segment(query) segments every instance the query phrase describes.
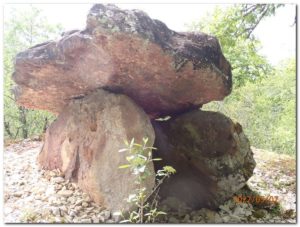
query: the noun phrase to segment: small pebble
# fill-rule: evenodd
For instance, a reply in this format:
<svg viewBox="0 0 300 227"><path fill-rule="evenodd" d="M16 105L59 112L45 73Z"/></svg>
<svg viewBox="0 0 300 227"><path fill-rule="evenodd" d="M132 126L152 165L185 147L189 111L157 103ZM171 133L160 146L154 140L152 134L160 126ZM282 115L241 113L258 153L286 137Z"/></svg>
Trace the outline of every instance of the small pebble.
<svg viewBox="0 0 300 227"><path fill-rule="evenodd" d="M65 179L61 177L53 177L51 180L52 183L56 183L57 184L65 182Z"/></svg>
<svg viewBox="0 0 300 227"><path fill-rule="evenodd" d="M82 205L84 207L88 207L90 205L86 202L83 202Z"/></svg>
<svg viewBox="0 0 300 227"><path fill-rule="evenodd" d="M257 210L253 212L253 216L257 218L261 218L265 217L268 212L267 211L263 209L258 209L260 210Z"/></svg>
<svg viewBox="0 0 300 227"><path fill-rule="evenodd" d="M190 219L190 215L188 214L187 213L184 217L183 221L186 222L188 222Z"/></svg>
<svg viewBox="0 0 300 227"><path fill-rule="evenodd" d="M174 217L170 217L168 221L170 222L168 223L173 223L174 224L179 223L179 220L178 219Z"/></svg>
<svg viewBox="0 0 300 227"><path fill-rule="evenodd" d="M101 212L100 215L101 216L104 218L104 221L108 220L110 218L111 214L111 212L107 210L105 210Z"/></svg>
<svg viewBox="0 0 300 227"><path fill-rule="evenodd" d="M92 223L92 220L87 218L86 219L82 219L81 222L82 223Z"/></svg>
<svg viewBox="0 0 300 227"><path fill-rule="evenodd" d="M58 190L57 194L62 196L67 197L71 196L73 193L73 191L69 190L65 190L63 189L59 191Z"/></svg>

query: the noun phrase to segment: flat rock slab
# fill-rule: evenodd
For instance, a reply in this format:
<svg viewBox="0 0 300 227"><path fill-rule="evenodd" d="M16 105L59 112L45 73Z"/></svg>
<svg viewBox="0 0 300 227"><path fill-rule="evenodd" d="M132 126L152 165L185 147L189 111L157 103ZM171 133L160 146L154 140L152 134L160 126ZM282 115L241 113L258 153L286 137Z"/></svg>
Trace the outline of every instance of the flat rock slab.
<svg viewBox="0 0 300 227"><path fill-rule="evenodd" d="M82 99L73 100L50 126L47 130L45 138L45 143L39 155L38 159L40 164L43 168L48 170L59 169L64 173L65 178L77 181L80 188L85 192L89 194L94 201L114 211L124 209L124 211L130 209L129 204L124 201L135 189L136 185L134 182L137 178L127 169L119 169L118 167L127 163L125 153L119 153L118 150L125 147L124 140L130 140L135 137L136 142L141 143L144 136L149 138L148 144L152 147L154 140L154 131L148 116L131 99L124 95L116 95L102 90L98 90ZM154 185L154 177L145 183L145 187L150 191ZM63 196L70 196L69 191L61 191L59 194ZM153 165L149 167L153 174Z"/></svg>
<svg viewBox="0 0 300 227"><path fill-rule="evenodd" d="M193 109L214 100L221 100L231 92L231 66L222 54L217 38L201 33L179 33L168 29L166 25L160 21L151 19L147 14L138 10L122 10L113 5L95 4L88 14L86 28L80 32L76 30L64 33L60 40L42 43L20 53L16 56L15 67L13 78L17 86L13 89L18 103L28 108L43 109L58 113L73 99L84 96L98 88L102 88L117 93L125 94L130 97L150 115L155 117L175 114Z"/></svg>
<svg viewBox="0 0 300 227"><path fill-rule="evenodd" d="M192 209L199 209L203 207L216 208L230 198L240 189L245 185L247 181L252 175L256 164L254 160L249 141L243 132L242 127L221 113L197 110L182 115L163 122L154 121L153 124L155 131L156 137L154 146L158 149L153 154L164 159L159 162L155 162L155 169L159 169L165 165L171 165L177 170L176 174L162 184L160 191L160 195L163 202L176 208L180 206Z"/></svg>

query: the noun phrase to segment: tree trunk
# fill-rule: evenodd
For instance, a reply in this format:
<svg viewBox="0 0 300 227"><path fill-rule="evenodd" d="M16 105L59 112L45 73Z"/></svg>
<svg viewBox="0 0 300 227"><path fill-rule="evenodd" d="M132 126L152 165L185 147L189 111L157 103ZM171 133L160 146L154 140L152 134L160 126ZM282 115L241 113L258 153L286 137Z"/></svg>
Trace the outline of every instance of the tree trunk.
<svg viewBox="0 0 300 227"><path fill-rule="evenodd" d="M21 125L22 132L22 136L24 139L28 138L28 132L27 121L26 116L27 110L23 107L19 107L19 118Z"/></svg>
<svg viewBox="0 0 300 227"><path fill-rule="evenodd" d="M4 126L5 130L9 137L9 138L13 138L13 137L12 133L10 129L10 126L9 122L4 122Z"/></svg>
<svg viewBox="0 0 300 227"><path fill-rule="evenodd" d="M43 133L45 133L48 127L48 119L46 116L44 120Z"/></svg>

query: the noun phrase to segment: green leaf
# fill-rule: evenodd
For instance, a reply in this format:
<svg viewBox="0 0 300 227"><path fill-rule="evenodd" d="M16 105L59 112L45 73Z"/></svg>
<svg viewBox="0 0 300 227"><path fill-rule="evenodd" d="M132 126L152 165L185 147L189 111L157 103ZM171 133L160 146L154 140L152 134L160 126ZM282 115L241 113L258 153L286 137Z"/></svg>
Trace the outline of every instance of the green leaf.
<svg viewBox="0 0 300 227"><path fill-rule="evenodd" d="M121 169L128 168L131 166L127 164L128 165L122 165L117 168Z"/></svg>
<svg viewBox="0 0 300 227"><path fill-rule="evenodd" d="M145 144L147 144L148 140L148 138L143 138L144 145Z"/></svg>
<svg viewBox="0 0 300 227"><path fill-rule="evenodd" d="M129 146L128 140L124 140L125 145L128 146Z"/></svg>
<svg viewBox="0 0 300 227"><path fill-rule="evenodd" d="M176 173L176 170L171 166L164 166L163 169L165 171L168 173L171 173L172 174Z"/></svg>
<svg viewBox="0 0 300 227"><path fill-rule="evenodd" d="M132 139L129 146L132 147L134 144L134 138L132 138Z"/></svg>
<svg viewBox="0 0 300 227"><path fill-rule="evenodd" d="M139 154L138 153L138 157L143 158L141 159L147 160L147 157L143 155Z"/></svg>
<svg viewBox="0 0 300 227"><path fill-rule="evenodd" d="M141 173L143 173L145 170L146 166L143 166L139 168L138 167L138 171Z"/></svg>
<svg viewBox="0 0 300 227"><path fill-rule="evenodd" d="M160 211L156 212L157 215L167 215L167 213Z"/></svg>
<svg viewBox="0 0 300 227"><path fill-rule="evenodd" d="M132 155L131 156L127 156L126 159L128 162L131 162L134 158L136 156Z"/></svg>

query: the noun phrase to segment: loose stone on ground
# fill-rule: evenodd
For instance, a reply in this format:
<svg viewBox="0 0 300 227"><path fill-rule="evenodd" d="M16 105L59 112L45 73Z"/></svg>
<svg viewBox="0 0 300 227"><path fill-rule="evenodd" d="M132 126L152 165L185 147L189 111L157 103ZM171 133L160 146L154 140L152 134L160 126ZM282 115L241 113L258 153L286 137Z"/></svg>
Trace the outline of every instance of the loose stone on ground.
<svg viewBox="0 0 300 227"><path fill-rule="evenodd" d="M9 223L115 223L116 221L112 213L105 208L97 205L84 193L74 183L60 180L62 178L60 171L44 171L39 169L36 163L36 158L42 146L41 142L28 140L6 147L4 151L4 222ZM278 194L281 208L277 206L265 207L257 207L247 203L237 203L232 199L228 200L215 211L205 208L195 211L190 211L182 209L180 212L169 212L167 217L163 217L159 222L182 223L295 223L295 204L296 198L295 191L295 161L288 157L252 148L256 159L257 165L254 176L250 178L248 184L251 189L261 193ZM273 173L273 178L289 179L290 184L284 191L283 188L276 187L276 181L267 179L271 172ZM62 190L71 191L69 197L57 196L57 192ZM267 182L272 191L268 191L261 182ZM282 163L286 163L286 165L276 165L275 157ZM235 194L248 193L241 191ZM278 172L274 171L276 166Z"/></svg>

